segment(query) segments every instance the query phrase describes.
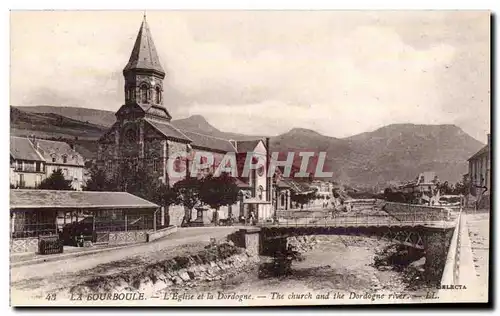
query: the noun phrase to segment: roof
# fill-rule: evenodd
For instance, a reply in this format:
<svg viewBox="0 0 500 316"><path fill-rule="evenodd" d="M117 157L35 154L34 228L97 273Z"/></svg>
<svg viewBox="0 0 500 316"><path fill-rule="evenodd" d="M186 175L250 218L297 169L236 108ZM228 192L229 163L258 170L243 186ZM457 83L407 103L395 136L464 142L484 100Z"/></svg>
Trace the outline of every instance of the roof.
<svg viewBox="0 0 500 316"><path fill-rule="evenodd" d="M161 65L151 34L150 30L145 18L144 19L138 33L131 55L129 61L123 70L124 72L135 69L149 70L153 70L159 73L164 75L165 73Z"/></svg>
<svg viewBox="0 0 500 316"><path fill-rule="evenodd" d="M253 152L261 140L259 139L255 140L239 141L237 141L237 149L239 153L249 152Z"/></svg>
<svg viewBox="0 0 500 316"><path fill-rule="evenodd" d="M191 141L192 140L188 137L182 132L171 124L167 122L160 122L149 119L145 119L146 123L147 122L153 127L165 136L173 138L187 141Z"/></svg>
<svg viewBox="0 0 500 316"><path fill-rule="evenodd" d="M232 144L228 140L207 135L193 132L189 131L183 131L192 141L191 145L194 146L204 148L217 150L225 152L235 152L236 150Z"/></svg>
<svg viewBox="0 0 500 316"><path fill-rule="evenodd" d="M251 185L248 183L242 180L243 179L236 178L235 181L236 185L240 188L247 189L247 188L251 188Z"/></svg>
<svg viewBox="0 0 500 316"><path fill-rule="evenodd" d="M291 188L291 186L286 182L282 180L278 180L276 183L276 186L279 188Z"/></svg>
<svg viewBox="0 0 500 316"><path fill-rule="evenodd" d="M296 182L289 178L283 178L279 180L280 186L281 187L285 187L285 185L293 191L297 193L306 193L313 192L314 190L310 185L306 183Z"/></svg>
<svg viewBox="0 0 500 316"><path fill-rule="evenodd" d="M147 208L158 208L159 206L141 198L126 192L105 192L83 191L32 190L17 189L10 189L10 209L64 208L71 209L124 209Z"/></svg>
<svg viewBox="0 0 500 316"><path fill-rule="evenodd" d="M46 161L51 161L52 157L50 156L55 153L60 156L64 156L65 155L69 157L69 162L73 164L80 165L84 165L83 157L77 152L73 149L71 147L68 143L59 141L37 139L36 142L39 149L39 153L43 156Z"/></svg>
<svg viewBox="0 0 500 316"><path fill-rule="evenodd" d="M488 154L490 150L488 145L486 145L482 148L476 153L468 159L468 161L476 158L485 154Z"/></svg>
<svg viewBox="0 0 500 316"><path fill-rule="evenodd" d="M44 161L44 159L35 149L31 141L27 138L11 136L10 139L10 155L15 159L23 160L38 161Z"/></svg>

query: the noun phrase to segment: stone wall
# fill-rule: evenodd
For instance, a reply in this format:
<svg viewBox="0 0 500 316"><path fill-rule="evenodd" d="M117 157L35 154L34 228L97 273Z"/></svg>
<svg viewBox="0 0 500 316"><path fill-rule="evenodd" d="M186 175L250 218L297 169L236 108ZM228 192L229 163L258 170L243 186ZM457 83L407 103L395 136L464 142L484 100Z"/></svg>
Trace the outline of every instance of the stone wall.
<svg viewBox="0 0 500 316"><path fill-rule="evenodd" d="M397 219L401 221L434 221L449 220L451 215L449 210L443 207L430 206L410 204L391 202L386 202L382 209L382 210L386 212Z"/></svg>
<svg viewBox="0 0 500 316"><path fill-rule="evenodd" d="M433 229L427 228L423 234L424 238L423 238L426 256L425 266L426 276L432 281L437 281L441 279L445 265L450 244L454 229Z"/></svg>
<svg viewBox="0 0 500 316"><path fill-rule="evenodd" d="M171 226L155 231L147 232L147 242L149 242L162 238L171 234L175 232L177 232L177 226Z"/></svg>
<svg viewBox="0 0 500 316"><path fill-rule="evenodd" d="M109 235L109 245L130 243L145 242L147 241L147 231L141 230L137 230L139 231L131 231L123 232L125 231L114 232L110 232Z"/></svg>

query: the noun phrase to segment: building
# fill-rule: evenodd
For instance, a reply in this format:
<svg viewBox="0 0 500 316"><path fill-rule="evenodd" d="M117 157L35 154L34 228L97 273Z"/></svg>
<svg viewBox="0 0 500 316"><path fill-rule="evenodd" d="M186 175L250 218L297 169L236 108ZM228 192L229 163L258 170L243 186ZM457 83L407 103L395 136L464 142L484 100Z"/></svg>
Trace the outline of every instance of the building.
<svg viewBox="0 0 500 316"><path fill-rule="evenodd" d="M491 156L490 152L491 148L491 137L489 133L487 136L487 144L476 153L468 159L469 168L468 169L468 175L471 185L471 194L477 197L480 204L479 206L489 206L489 197L492 190L491 185Z"/></svg>
<svg viewBox="0 0 500 316"><path fill-rule="evenodd" d="M28 138L12 136L10 138L10 183L13 188L35 188L40 184L42 180L51 175L54 170L61 169L66 180L70 180L73 188L76 190L81 190L84 183L84 160L82 156L72 148L72 146L64 142L48 140L37 139L33 137Z"/></svg>
<svg viewBox="0 0 500 316"><path fill-rule="evenodd" d="M268 147L262 140L246 141L239 141L229 140L185 130L181 130L170 124L172 117L166 107L168 99L164 98L163 82L166 74L160 62L146 19L145 18L140 27L130 58L123 71L124 81L124 103L116 113L116 121L108 131L100 138L97 162L99 167L105 170L109 176L116 174L117 168L123 164L140 163L146 171L171 186L184 177L174 176L168 173L167 163L170 157L178 157L174 166L177 172L184 172L188 174L196 154L210 153L215 156L213 167L207 168L207 172L213 171L226 153L242 154L252 150L263 156L266 164L268 160ZM248 205L254 204L246 208L256 209L260 217L267 217L270 212L270 185L266 177L266 170L259 169L246 178L240 178L238 182L241 188ZM186 160L178 156L187 156ZM240 154L238 160L242 159Z"/></svg>
<svg viewBox="0 0 500 316"><path fill-rule="evenodd" d="M61 236L66 228L76 223L81 229L68 231L79 235L83 233L91 240L98 243L117 244L135 242L146 242L148 233L156 230L158 221L157 212L159 206L143 199L125 192L60 191L52 190L10 189L10 218L11 240L11 252L37 252L39 239L45 236Z"/></svg>

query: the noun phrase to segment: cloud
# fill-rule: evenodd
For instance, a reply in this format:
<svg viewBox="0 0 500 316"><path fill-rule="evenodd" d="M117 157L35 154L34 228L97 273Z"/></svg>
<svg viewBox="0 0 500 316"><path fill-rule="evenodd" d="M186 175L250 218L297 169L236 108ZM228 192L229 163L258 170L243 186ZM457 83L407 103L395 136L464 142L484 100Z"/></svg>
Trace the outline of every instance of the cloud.
<svg viewBox="0 0 500 316"><path fill-rule="evenodd" d="M479 139L489 127L489 97L485 88L490 83L479 75L489 64L488 28L489 15L452 13L272 12L155 12L148 13L148 19L167 77L164 84L166 105L175 119L195 113L203 115L219 129L236 132L273 135L295 127L311 128L330 136L343 137L393 123L457 123ZM93 107L116 111L123 102L123 82L121 71L128 59L142 16L135 12L93 12L73 13L56 12L48 13L19 12L12 14L11 73L11 103L26 105L48 103L58 99L45 97L39 92L45 90L60 96L59 100L71 99L75 106ZM476 100L464 102L473 94ZM470 83L467 74L475 78Z"/></svg>

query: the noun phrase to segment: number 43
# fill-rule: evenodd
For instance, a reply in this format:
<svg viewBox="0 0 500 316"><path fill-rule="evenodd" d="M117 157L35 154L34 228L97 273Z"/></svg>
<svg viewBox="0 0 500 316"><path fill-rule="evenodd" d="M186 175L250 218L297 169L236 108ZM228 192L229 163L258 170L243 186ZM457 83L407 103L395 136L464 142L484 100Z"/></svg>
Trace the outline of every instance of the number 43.
<svg viewBox="0 0 500 316"><path fill-rule="evenodd" d="M57 300L56 299L56 295L55 293L51 293L46 296L46 300L51 301Z"/></svg>

